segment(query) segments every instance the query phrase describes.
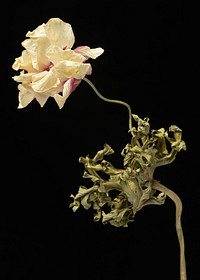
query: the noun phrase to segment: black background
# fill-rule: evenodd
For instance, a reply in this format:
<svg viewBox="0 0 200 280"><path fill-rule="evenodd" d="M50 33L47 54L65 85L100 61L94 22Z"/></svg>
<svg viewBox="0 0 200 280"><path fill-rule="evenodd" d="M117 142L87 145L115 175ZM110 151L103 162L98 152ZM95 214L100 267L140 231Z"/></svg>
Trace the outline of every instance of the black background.
<svg viewBox="0 0 200 280"><path fill-rule="evenodd" d="M107 143L116 151L111 160L116 167L122 164L121 150L130 140L128 129L128 115L125 107L104 102L98 98L89 86L83 81L66 102L64 108L60 110L53 99L49 99L45 106L41 109L38 103L33 102L24 109L17 109L18 103L17 83L12 80L12 76L18 74L11 68L15 58L21 55L22 49L21 43L25 38L25 34L53 17L58 17L72 25L76 40L74 46L87 45L92 48L101 47L106 51L95 60L90 60L93 70L90 79L105 97L125 101L131 105L133 112L142 118L149 117L152 129L167 128L174 123L183 130L183 137L187 146L187 151L181 151L173 163L156 171L156 178L179 195L183 204L182 223L185 239L188 280L199 279L199 187L199 104L198 100L199 88L199 17L197 7L193 7L182 1L121 1L99 1L15 2L5 5L1 19L1 81L0 85L1 99L0 123L1 127L1 203L0 257L3 267L0 272L2 280L17 279L72 279L129 279L179 280L179 250L175 227L175 208L173 202L167 198L164 206L148 206L136 214L135 221L126 228L118 228L93 222L93 211L80 208L75 214L69 207L71 193L76 194L80 185L87 185L87 181L82 176L84 169L78 161L79 156L93 155Z"/></svg>

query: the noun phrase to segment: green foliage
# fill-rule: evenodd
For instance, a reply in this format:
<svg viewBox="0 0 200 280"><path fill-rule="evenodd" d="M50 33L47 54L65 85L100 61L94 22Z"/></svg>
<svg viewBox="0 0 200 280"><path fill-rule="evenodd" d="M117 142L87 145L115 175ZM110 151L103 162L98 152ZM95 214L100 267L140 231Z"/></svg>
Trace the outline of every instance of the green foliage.
<svg viewBox="0 0 200 280"><path fill-rule="evenodd" d="M107 144L92 158L88 156L84 157L80 157L79 161L84 164L85 168L83 177L92 180L93 186L89 188L80 185L78 193L75 196L71 194L73 201L70 205L74 212L82 205L86 209L93 208L95 212L94 217L95 222L100 221L104 224L109 223L114 226L118 227L122 226L127 227L129 222L133 222L136 212L145 206L150 204L159 205L165 203L166 193L158 190L154 188L155 182L153 177L156 166L157 167L171 163L175 158L177 154L181 149L186 150L185 142L182 139L182 133L181 129L174 125L170 126L168 132L163 128L156 130L151 130L148 118L141 119L136 115L132 115L138 126L131 129L132 137L131 142L127 144L121 153L123 160L124 169L116 169L112 164L104 159L104 157L114 153L113 149ZM105 173L108 179L103 178L100 174ZM114 198L112 193L115 193Z"/></svg>

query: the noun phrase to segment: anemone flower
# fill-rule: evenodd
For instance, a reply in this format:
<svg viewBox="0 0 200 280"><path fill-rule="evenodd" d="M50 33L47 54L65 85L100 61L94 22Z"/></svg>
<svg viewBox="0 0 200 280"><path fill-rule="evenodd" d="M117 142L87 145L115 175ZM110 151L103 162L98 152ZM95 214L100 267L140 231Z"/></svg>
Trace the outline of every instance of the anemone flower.
<svg viewBox="0 0 200 280"><path fill-rule="evenodd" d="M91 64L85 62L90 58L95 59L105 51L101 48L91 48L87 46L80 46L72 50L75 40L74 34L71 25L58 18L51 18L46 24L42 24L32 31L29 31L26 35L27 38L21 43L24 48L20 57L16 58L12 66L14 70L21 70L20 75L12 77L15 81L21 83L18 85L19 93L19 104L18 108L24 108L35 98L38 102L42 108L50 96L53 97L61 110L66 100L79 84L84 77L92 73L92 69Z"/></svg>

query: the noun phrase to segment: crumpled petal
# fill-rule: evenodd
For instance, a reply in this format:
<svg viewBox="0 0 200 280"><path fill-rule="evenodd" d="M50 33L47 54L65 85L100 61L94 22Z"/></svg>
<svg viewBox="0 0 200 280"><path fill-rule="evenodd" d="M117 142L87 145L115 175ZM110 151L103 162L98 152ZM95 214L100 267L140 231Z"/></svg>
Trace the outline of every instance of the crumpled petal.
<svg viewBox="0 0 200 280"><path fill-rule="evenodd" d="M31 57L32 65L36 72L37 71L41 71L47 68L48 67L50 62L49 61L46 55L46 51L49 46L49 42L47 38L43 37L45 38L31 39L27 39L22 42L22 45L27 51Z"/></svg>
<svg viewBox="0 0 200 280"><path fill-rule="evenodd" d="M15 61L12 66L13 69L17 71L17 70L22 69L23 69L28 72L34 72L34 68L32 64L32 60L31 56L27 50L23 50L22 52L22 56L15 59Z"/></svg>
<svg viewBox="0 0 200 280"><path fill-rule="evenodd" d="M65 22L58 18L51 18L46 24L42 24L38 26L35 30L27 32L26 37L35 38L33 39L38 38L47 37L51 44L63 47L72 48L74 44L75 41L75 37L72 28L70 24Z"/></svg>
<svg viewBox="0 0 200 280"><path fill-rule="evenodd" d="M78 86L81 81L82 80L77 80L73 78L72 78L68 80L67 80L64 85L62 94L56 94L55 93L54 98L60 109L63 107L66 100L69 96L75 89Z"/></svg>
<svg viewBox="0 0 200 280"><path fill-rule="evenodd" d="M101 48L95 48L91 49L90 47L86 46L79 46L81 47L77 47L75 50L76 52L81 54L87 58L87 59L90 58L95 59L102 54L103 54L104 50Z"/></svg>
<svg viewBox="0 0 200 280"><path fill-rule="evenodd" d="M54 71L44 71L42 72L37 74L32 77L32 87L35 92L42 93L50 95L54 93L55 88L57 88L60 83L60 81L58 77L52 72Z"/></svg>
<svg viewBox="0 0 200 280"><path fill-rule="evenodd" d="M62 76L66 78L70 78L83 79L87 73L88 74L91 73L91 65L87 63L79 63L72 61L61 61L54 66L58 73L62 75Z"/></svg>
<svg viewBox="0 0 200 280"><path fill-rule="evenodd" d="M18 108L23 108L27 106L35 97L35 95L31 87L28 87L21 84L18 85L19 92L18 99L19 99L19 103Z"/></svg>
<svg viewBox="0 0 200 280"><path fill-rule="evenodd" d="M32 100L36 99L40 105L42 107L43 107L49 97L35 92L33 90L30 86L19 84L18 88L19 90L19 94L18 99L19 97L19 103L18 108L25 108Z"/></svg>
<svg viewBox="0 0 200 280"><path fill-rule="evenodd" d="M69 49L64 50L56 46L51 46L53 45L49 46L47 50L46 51L46 55L53 65L55 65L61 61L72 61L82 63L85 61L85 57L82 55L78 53L73 50Z"/></svg>
<svg viewBox="0 0 200 280"><path fill-rule="evenodd" d="M25 84L29 84L33 81L32 80L33 73L26 73L23 71L22 70L19 76L14 76L13 79L18 82Z"/></svg>

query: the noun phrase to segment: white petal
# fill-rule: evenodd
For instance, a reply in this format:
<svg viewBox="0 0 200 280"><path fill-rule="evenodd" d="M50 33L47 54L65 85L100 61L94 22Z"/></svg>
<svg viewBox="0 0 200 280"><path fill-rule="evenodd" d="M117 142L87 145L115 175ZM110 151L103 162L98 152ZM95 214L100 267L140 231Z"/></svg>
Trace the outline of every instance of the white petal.
<svg viewBox="0 0 200 280"><path fill-rule="evenodd" d="M26 37L34 38L43 37L45 36L44 26L46 25L44 23L40 25L36 28L36 29L32 31L28 31L26 35Z"/></svg>
<svg viewBox="0 0 200 280"><path fill-rule="evenodd" d="M79 84L82 81L80 80L70 79L66 81L64 85L62 95L58 94L54 95L54 98L58 105L60 109L63 107L65 102L70 95L75 89Z"/></svg>
<svg viewBox="0 0 200 280"><path fill-rule="evenodd" d="M86 46L81 46L73 50L81 54L87 58L90 58L95 59L99 56L104 52L104 49L103 49L99 47L100 48L95 48L91 49L90 47Z"/></svg>
<svg viewBox="0 0 200 280"><path fill-rule="evenodd" d="M18 108L23 108L27 106L32 100L36 99L38 103L39 103L42 108L48 99L50 97L47 95L35 93L33 89L29 86L25 86L20 84L18 87L19 91L19 103Z"/></svg>
<svg viewBox="0 0 200 280"><path fill-rule="evenodd" d="M58 94L54 95L54 98L60 109L63 107L66 100L68 98L72 91L71 84L70 80L69 80L64 84L63 91L62 95Z"/></svg>
<svg viewBox="0 0 200 280"><path fill-rule="evenodd" d="M55 65L55 69L62 75L67 78L70 78L83 79L88 72L89 74L91 67L91 65L87 63L81 63L70 61L61 61L61 62Z"/></svg>
<svg viewBox="0 0 200 280"><path fill-rule="evenodd" d="M32 75L33 77L34 73L24 73L24 71L23 71L19 74L21 75L15 76L13 78L16 82L20 82L24 84L30 84L32 81Z"/></svg>
<svg viewBox="0 0 200 280"><path fill-rule="evenodd" d="M47 93L47 95L49 91L53 91L60 83L60 81L57 76L52 72L54 71L44 71L34 75L32 78L32 87L35 92L42 93Z"/></svg>
<svg viewBox="0 0 200 280"><path fill-rule="evenodd" d="M32 89L29 87L24 86L20 84L18 87L19 91L19 97L18 95L19 103L18 108L23 108L27 106L35 97L35 95Z"/></svg>
<svg viewBox="0 0 200 280"><path fill-rule="evenodd" d="M31 57L27 50L23 50L22 53L21 57L16 58L14 64L13 62L12 68L15 70L23 69L27 71L28 72L34 72L34 69L32 63Z"/></svg>
<svg viewBox="0 0 200 280"><path fill-rule="evenodd" d="M49 97L50 96L43 94L35 93L35 97L38 102L39 103L42 108L48 99Z"/></svg>
<svg viewBox="0 0 200 280"><path fill-rule="evenodd" d="M48 57L49 61L51 61L54 65L61 61L67 60L72 61L79 62L81 63L85 61L85 57L82 55L70 49L68 49L64 50L56 46L50 45L52 46L49 46L46 52L46 56Z"/></svg>
<svg viewBox="0 0 200 280"><path fill-rule="evenodd" d="M28 39L24 41L23 42L22 44L29 54L30 58L31 56L31 61L34 68L39 71L42 70L43 70L48 67L50 63L47 57L46 56L46 51L49 46L49 40L45 37L37 39Z"/></svg>
<svg viewBox="0 0 200 280"><path fill-rule="evenodd" d="M66 47L71 49L75 41L74 33L70 24L65 22L58 18L51 18L46 24L44 28L45 28L46 35L51 43L51 44L59 46L62 48Z"/></svg>

